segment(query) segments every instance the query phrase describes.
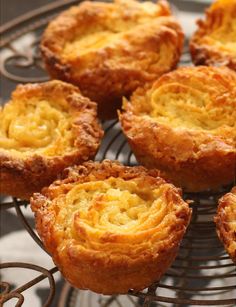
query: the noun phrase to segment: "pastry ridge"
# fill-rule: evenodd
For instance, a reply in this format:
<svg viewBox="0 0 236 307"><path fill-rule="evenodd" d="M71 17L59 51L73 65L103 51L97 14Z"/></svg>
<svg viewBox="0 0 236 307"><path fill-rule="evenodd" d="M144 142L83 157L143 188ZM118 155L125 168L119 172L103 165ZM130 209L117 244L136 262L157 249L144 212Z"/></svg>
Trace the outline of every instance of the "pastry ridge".
<svg viewBox="0 0 236 307"><path fill-rule="evenodd" d="M176 185L181 187L188 191L216 190L225 185L232 183L235 175L236 159L236 99L236 76L235 72L225 67L213 67L200 66L180 68L161 77L151 86L145 86L136 90L132 96L130 101L124 100L123 109L119 116L122 128L137 159L140 163L149 168L155 167L165 172L167 177Z"/></svg>
<svg viewBox="0 0 236 307"><path fill-rule="evenodd" d="M84 95L97 102L99 116L106 119L117 116L116 110L121 104L122 96L129 96L133 90L145 82L150 82L165 72L174 68L177 64L181 54L183 43L183 33L180 26L172 16L167 1L161 1L156 4L147 1L143 3L132 0L125 1L114 1L114 3L106 3L85 1L77 7L73 7L63 13L50 23L43 35L41 43L42 54L47 70L52 77L72 83L78 86Z"/></svg>
<svg viewBox="0 0 236 307"><path fill-rule="evenodd" d="M217 0L207 9L205 20L198 20L198 28L190 42L190 50L193 61L196 65L222 65L227 66L236 71L236 0Z"/></svg>
<svg viewBox="0 0 236 307"><path fill-rule="evenodd" d="M149 171L142 167L126 167L117 162L105 160L101 163L87 162L80 166L68 169L65 173L64 179L55 182L40 194L35 194L31 200L31 208L35 212L36 228L46 248L64 276L72 285L81 289L89 289L96 292L105 294L118 293L126 293L131 288L137 290L145 288L154 281L159 279L172 262L177 254L179 243L190 220L191 210L188 205L181 199L180 190L169 184L159 177L160 172L156 170Z"/></svg>
<svg viewBox="0 0 236 307"><path fill-rule="evenodd" d="M219 205L217 210L217 214L215 218L215 221L217 229L217 233L224 246L234 263L236 263L236 187L235 187L230 191L232 192L228 193L222 197L219 201Z"/></svg>
<svg viewBox="0 0 236 307"><path fill-rule="evenodd" d="M6 194L25 199L29 199L33 192L39 192L41 188L49 184L56 179L59 174L64 168L77 163L81 163L95 156L103 133L96 116L96 104L81 95L78 88L64 82L56 80L39 84L31 84L19 85L12 94L12 100L0 109L0 170L1 176L0 193Z"/></svg>

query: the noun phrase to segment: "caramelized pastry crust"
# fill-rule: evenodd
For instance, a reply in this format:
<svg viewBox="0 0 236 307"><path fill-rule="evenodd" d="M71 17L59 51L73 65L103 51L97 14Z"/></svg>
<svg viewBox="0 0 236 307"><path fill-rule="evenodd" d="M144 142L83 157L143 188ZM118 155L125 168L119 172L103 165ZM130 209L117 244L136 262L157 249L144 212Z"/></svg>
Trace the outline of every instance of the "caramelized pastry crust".
<svg viewBox="0 0 236 307"><path fill-rule="evenodd" d="M35 192L39 192L41 188L49 184L57 178L58 173L67 167L76 163L81 163L95 156L101 138L103 134L96 117L96 104L81 95L78 88L60 81L52 81L47 83L19 85L13 93L11 101L6 104L0 111L0 193L7 194L24 199L28 199Z"/></svg>
<svg viewBox="0 0 236 307"><path fill-rule="evenodd" d="M160 278L170 265L176 256L179 244L184 234L192 213L187 203L182 200L179 190L159 177L159 171L154 170L148 171L142 167L126 167L116 162L106 160L101 163L88 162L68 170L64 180L57 181L43 190L42 194L35 194L31 199L31 207L35 214L37 230L46 248L65 277L72 285L81 289L89 289L102 294L126 293L130 288L137 290L143 289Z"/></svg>
<svg viewBox="0 0 236 307"><path fill-rule="evenodd" d="M227 251L234 262L236 263L236 187L234 187L231 192L225 195L220 199L216 217L215 216L215 220L217 228L217 233L219 237L223 243Z"/></svg>
<svg viewBox="0 0 236 307"><path fill-rule="evenodd" d="M140 163L149 168L155 167L166 172L167 176L172 182L188 191L200 191L208 189L214 190L233 181L235 175L236 159L236 73L225 67L218 68L198 66L181 68L163 76L153 84L151 88L139 88L133 95L130 102L124 102L124 111L120 116L121 124L136 157Z"/></svg>
<svg viewBox="0 0 236 307"><path fill-rule="evenodd" d="M134 0L115 0L114 3L84 1L76 7L72 7L61 14L49 24L43 36L41 43L42 54L49 74L54 78L65 80L78 86L84 95L98 103L98 112L102 118L110 118L116 116L116 109L121 103L121 98L128 95L139 86L146 82L152 81L157 77L175 67L180 57L183 41L183 34L179 24L171 15L168 3L162 0L157 4L147 1L142 3Z"/></svg>
<svg viewBox="0 0 236 307"><path fill-rule="evenodd" d="M210 8L206 12L206 17L205 21L200 20L198 23L198 29L194 35L190 43L190 49L194 63L198 65L200 64L211 65L225 65L235 70L236 70L236 0L218 0L212 4Z"/></svg>

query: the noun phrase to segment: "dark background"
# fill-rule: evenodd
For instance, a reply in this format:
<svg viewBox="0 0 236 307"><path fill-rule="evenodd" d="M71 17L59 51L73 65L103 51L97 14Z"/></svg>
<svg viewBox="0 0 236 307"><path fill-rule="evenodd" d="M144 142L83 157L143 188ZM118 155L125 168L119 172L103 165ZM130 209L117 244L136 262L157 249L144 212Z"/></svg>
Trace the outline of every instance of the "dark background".
<svg viewBox="0 0 236 307"><path fill-rule="evenodd" d="M1 6L1 22L2 24L8 21L13 19L18 16L26 13L27 12L51 2L55 2L55 0L0 0Z"/></svg>

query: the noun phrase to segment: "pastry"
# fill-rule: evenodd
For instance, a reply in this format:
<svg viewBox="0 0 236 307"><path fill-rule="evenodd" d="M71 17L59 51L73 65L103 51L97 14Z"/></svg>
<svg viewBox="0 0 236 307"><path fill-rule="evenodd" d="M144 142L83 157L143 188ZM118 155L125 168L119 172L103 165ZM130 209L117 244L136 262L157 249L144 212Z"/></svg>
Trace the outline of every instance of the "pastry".
<svg viewBox="0 0 236 307"><path fill-rule="evenodd" d="M228 253L234 262L236 263L236 187L234 187L231 192L225 195L220 199L216 217L215 218L216 225L217 227L217 233L220 239L223 243Z"/></svg>
<svg viewBox="0 0 236 307"><path fill-rule="evenodd" d="M236 0L219 0L214 2L206 12L206 17L204 21L200 20L198 23L198 28L190 42L190 49L193 61L197 65L225 65L236 71Z"/></svg>
<svg viewBox="0 0 236 307"><path fill-rule="evenodd" d="M124 101L124 111L120 115L120 120L125 134L138 161L148 168L157 168L165 172L167 177L176 185L181 187L190 192L197 192L210 189L216 190L225 185L232 183L235 177L236 157L236 72L225 67L215 67L200 66L180 68L161 77L150 87L144 87L137 89L131 98L130 102Z"/></svg>
<svg viewBox="0 0 236 307"><path fill-rule="evenodd" d="M121 96L128 96L134 90L145 82L150 82L165 72L169 71L175 67L179 60L183 43L183 33L179 24L171 14L168 3L162 0L155 4L149 1L141 2L133 0L116 0L112 3L86 1L72 7L55 18L48 26L43 35L41 43L41 49L46 68L52 78L60 79L77 85L83 94L98 103L98 112L100 117L105 119L117 116L116 110L121 104Z"/></svg>
<svg viewBox="0 0 236 307"><path fill-rule="evenodd" d="M96 292L105 294L126 293L130 289L141 290L160 278L170 265L176 256L179 245L190 219L191 210L186 202L181 198L179 190L159 177L159 171L155 170L149 171L141 167L126 167L117 162L105 160L101 163L87 162L81 166L77 166L68 169L63 180L59 180L43 190L42 194L35 193L31 200L31 208L35 212L36 228L47 250L66 279L75 287L82 289L89 289Z"/></svg>
<svg viewBox="0 0 236 307"><path fill-rule="evenodd" d="M51 183L64 168L74 164L78 164L94 157L97 151L103 133L96 117L96 104L81 95L78 88L61 81L51 81L47 83L19 85L13 93L10 101L2 108L0 108L0 193L10 195L24 199L29 199L33 192L39 192L41 188Z"/></svg>

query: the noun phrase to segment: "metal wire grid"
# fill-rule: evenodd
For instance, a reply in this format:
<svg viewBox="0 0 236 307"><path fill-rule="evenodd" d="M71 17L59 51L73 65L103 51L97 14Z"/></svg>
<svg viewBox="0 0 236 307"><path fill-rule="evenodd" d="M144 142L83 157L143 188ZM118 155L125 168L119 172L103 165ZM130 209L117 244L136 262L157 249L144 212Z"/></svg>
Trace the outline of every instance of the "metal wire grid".
<svg viewBox="0 0 236 307"><path fill-rule="evenodd" d="M126 296L103 296L70 288L66 284L67 297L64 297L63 304L71 307L75 305L85 307L81 302L81 296L88 307L93 302L91 306L125 306L168 306L192 306L196 305L227 306L236 306L236 273L235 266L225 252L215 233L215 226L213 222L213 218L220 193L213 195L206 193L199 194L185 195L186 198L194 200L192 221L181 245L180 250L175 262L167 272L160 282L155 283L146 290L139 292L130 291ZM54 15L57 11L79 1L69 0L65 5L65 1L59 1L29 13L21 18L5 25L1 30L4 34L1 45L9 52L1 61L0 70L5 78L14 82L29 82L42 81L48 79L42 67L40 56L38 52L39 37L43 27ZM3 269L11 267L35 270L42 274L16 289L12 290L9 283L2 280L0 284L1 288L0 305L14 297L18 299L16 306L22 306L24 299L22 292L47 278L49 282L49 295L43 306L50 306L55 292L55 283L52 275L59 270L55 267L50 270L31 264L14 262L1 264L0 268ZM135 165L136 161L121 131L119 123L115 120L103 123L105 137L95 160L102 160L106 158L119 161L126 165ZM18 217L24 227L39 246L43 249L43 244L27 220L21 208L29 204L15 199L9 202L4 202L0 204L1 211L14 206ZM14 44L20 36L33 32L27 51L18 51ZM181 60L182 65L190 65L190 58L186 48ZM20 29L13 31L20 25ZM31 73L24 73L30 69Z"/></svg>
<svg viewBox="0 0 236 307"><path fill-rule="evenodd" d="M144 291L138 292L130 291L128 295L131 306L160 306L160 302L175 306L209 305L216 306L220 305L235 306L236 302L236 295L235 291L236 285L235 281L236 275L235 266L226 254L215 233L215 226L213 222L213 217L215 213L216 203L221 194L210 195L209 193L191 194L185 195L185 198L195 200L192 205L193 211L192 221L181 245L180 251L174 263L161 280ZM121 132L119 125L116 121L104 122L104 128L106 135L96 159L111 158L115 158L127 165L134 165L136 162ZM10 263L1 265L1 268L12 266L36 270L43 272L40 276L16 289L12 292L9 292L9 284L5 282L2 285L4 290L3 301L9 300L13 297L19 297L19 307L23 303L21 292L34 285L43 279L48 278L50 283L49 286L49 297L43 306L50 306L51 300L55 291L52 274L58 271L56 267L48 270L29 264ZM25 228L38 245L43 249L43 244L23 213L22 206L28 206L27 202L14 199L10 202L1 204L1 209L13 207L14 205L18 217ZM112 306L116 303L121 306L127 306L123 296L117 296L105 297L88 292L87 294L87 300L91 300L88 296L93 296L93 300L101 301L98 306ZM82 291L72 290L74 300L67 302L67 306L74 306L76 298Z"/></svg>

